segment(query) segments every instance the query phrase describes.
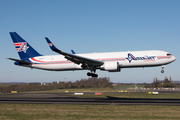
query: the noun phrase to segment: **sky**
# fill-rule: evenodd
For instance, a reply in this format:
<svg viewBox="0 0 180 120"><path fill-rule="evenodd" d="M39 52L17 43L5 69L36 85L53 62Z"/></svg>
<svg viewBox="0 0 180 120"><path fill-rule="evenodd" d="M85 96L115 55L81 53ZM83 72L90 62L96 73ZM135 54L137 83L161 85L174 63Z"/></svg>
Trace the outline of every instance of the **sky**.
<svg viewBox="0 0 180 120"><path fill-rule="evenodd" d="M148 83L152 82L154 77L162 80L163 78L171 76L172 80L180 80L180 74L179 70L180 66L180 46L180 0L20 0L16 1L12 0L0 0L0 37L2 44L0 48L0 82L43 82L64 81L65 77L69 81L74 81L88 78L87 74L88 70L80 71L65 71L57 72L26 68L13 65L15 63L5 58L13 58L20 59L16 51L11 38L8 32L16 32L40 53L44 55L58 55L49 49L44 37L47 37L62 51L71 53L71 48L77 53L108 52L124 51L159 50L167 51L176 57L176 61L170 64L165 66L165 73L161 74L161 66L157 67L143 68L126 68L121 70L121 72L110 73L106 71L97 70L98 77L110 77L111 82L120 83L132 83L136 82L139 83L144 82Z"/></svg>

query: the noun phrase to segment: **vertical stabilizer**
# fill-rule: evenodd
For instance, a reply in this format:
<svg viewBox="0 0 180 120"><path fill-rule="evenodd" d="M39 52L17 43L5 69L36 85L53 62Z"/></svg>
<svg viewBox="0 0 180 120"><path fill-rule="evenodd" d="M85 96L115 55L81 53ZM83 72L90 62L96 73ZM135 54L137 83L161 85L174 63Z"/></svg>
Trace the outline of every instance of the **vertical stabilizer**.
<svg viewBox="0 0 180 120"><path fill-rule="evenodd" d="M19 56L20 56L21 60L27 59L32 57L41 56L41 54L40 54L33 48L22 38L15 32L10 32L10 35L12 39L17 52L18 52Z"/></svg>

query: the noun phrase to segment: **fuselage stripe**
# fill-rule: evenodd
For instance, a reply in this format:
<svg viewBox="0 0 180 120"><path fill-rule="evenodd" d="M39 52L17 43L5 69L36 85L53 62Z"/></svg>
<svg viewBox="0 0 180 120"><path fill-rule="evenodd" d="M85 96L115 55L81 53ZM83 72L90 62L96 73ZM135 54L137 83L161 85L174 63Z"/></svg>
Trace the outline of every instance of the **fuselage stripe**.
<svg viewBox="0 0 180 120"><path fill-rule="evenodd" d="M29 59L32 60L33 63L33 61L38 62L33 64L47 64L45 63L49 64L53 64L56 63L61 64L72 63L74 63L68 60L58 61L42 61L38 60L33 57ZM95 60L108 61L127 61L123 58L103 58L105 59L101 58L103 59L97 59Z"/></svg>
<svg viewBox="0 0 180 120"><path fill-rule="evenodd" d="M172 58L172 56L157 56L158 59L167 59Z"/></svg>

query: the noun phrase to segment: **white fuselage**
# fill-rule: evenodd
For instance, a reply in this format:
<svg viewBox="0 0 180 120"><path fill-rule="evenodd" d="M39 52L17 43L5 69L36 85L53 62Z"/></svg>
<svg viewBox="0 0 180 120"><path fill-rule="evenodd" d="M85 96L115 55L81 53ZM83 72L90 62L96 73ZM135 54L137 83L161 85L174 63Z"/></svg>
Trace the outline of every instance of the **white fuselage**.
<svg viewBox="0 0 180 120"><path fill-rule="evenodd" d="M147 67L160 66L168 64L176 60L176 58L168 53L168 52L156 50L151 50L153 51L135 51L119 52L115 52L97 53L77 54L76 55L96 60L103 61L104 63L111 62L118 62L120 68L124 68L141 67ZM39 69L57 71L76 70L82 70L81 64L76 64L66 59L65 59L63 55L51 55L49 56L42 56L30 58L29 59L29 60L34 63L30 66L25 66L28 67L35 68Z"/></svg>

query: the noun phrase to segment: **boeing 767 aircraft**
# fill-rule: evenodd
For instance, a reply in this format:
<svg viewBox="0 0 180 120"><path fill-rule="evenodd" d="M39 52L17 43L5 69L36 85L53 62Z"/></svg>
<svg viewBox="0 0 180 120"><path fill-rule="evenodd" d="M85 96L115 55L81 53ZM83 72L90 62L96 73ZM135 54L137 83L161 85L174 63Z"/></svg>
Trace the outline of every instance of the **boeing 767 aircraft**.
<svg viewBox="0 0 180 120"><path fill-rule="evenodd" d="M116 52L110 52L98 53L76 54L73 50L73 54L67 53L62 51L55 47L53 43L46 37L45 38L48 44L51 49L52 50L61 55L50 55L44 56L38 53L35 49L31 47L29 43L28 43L15 32L10 32L10 35L14 43L14 45L20 57L20 61L19 59L9 58L8 59L15 61L15 65L32 68L36 68L38 69L54 71L81 70L88 70L92 71L86 74L89 76L95 77L99 77L95 73L97 69L98 69L111 72L120 72L122 68L126 68L145 67L149 67L162 66L161 74L162 73L164 73L164 66L176 60L176 58L169 53L164 51L157 50L143 51L138 51Z"/></svg>

